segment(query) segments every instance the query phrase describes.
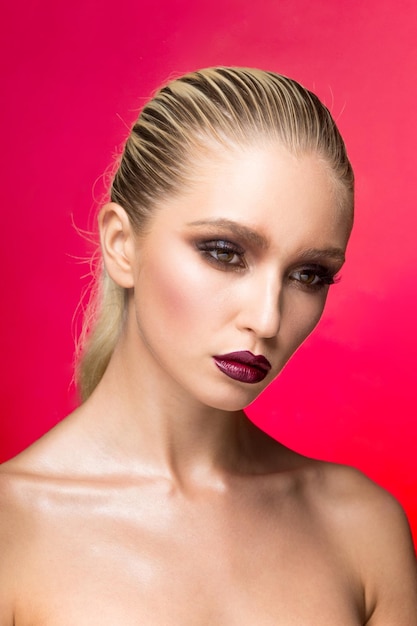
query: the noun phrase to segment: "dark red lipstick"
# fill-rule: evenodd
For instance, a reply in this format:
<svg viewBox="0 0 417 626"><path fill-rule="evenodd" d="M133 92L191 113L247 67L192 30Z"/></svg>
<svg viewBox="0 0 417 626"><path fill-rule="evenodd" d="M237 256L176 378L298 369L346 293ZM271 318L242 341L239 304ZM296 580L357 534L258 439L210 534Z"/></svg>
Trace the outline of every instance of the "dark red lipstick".
<svg viewBox="0 0 417 626"><path fill-rule="evenodd" d="M261 355L256 356L248 351L239 351L213 357L216 365L221 371L231 378L238 381L252 384L260 382L265 378L271 369L271 365L267 359Z"/></svg>

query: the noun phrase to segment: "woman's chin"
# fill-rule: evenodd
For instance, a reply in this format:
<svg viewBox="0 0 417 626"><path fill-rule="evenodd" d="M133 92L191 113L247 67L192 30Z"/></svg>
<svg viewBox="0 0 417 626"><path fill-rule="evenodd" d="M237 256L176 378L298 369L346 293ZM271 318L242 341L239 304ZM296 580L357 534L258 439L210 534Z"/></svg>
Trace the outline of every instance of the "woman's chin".
<svg viewBox="0 0 417 626"><path fill-rule="evenodd" d="M250 393L246 391L245 393L237 393L229 392L225 394L218 394L215 399L211 398L207 398L203 401L205 405L214 409L227 412L238 412L243 410L255 401L259 397L266 387L266 385L257 385L258 389L257 390L253 389Z"/></svg>

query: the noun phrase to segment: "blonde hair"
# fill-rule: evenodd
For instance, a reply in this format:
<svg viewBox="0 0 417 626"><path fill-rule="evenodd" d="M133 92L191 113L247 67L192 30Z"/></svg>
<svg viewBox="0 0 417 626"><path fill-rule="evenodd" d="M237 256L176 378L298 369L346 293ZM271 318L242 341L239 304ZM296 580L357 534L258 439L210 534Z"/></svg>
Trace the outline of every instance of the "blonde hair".
<svg viewBox="0 0 417 626"><path fill-rule="evenodd" d="M110 199L124 208L136 232L143 230L153 210L161 199L180 192L189 181L192 174L192 157L196 151L216 143L226 146L247 146L261 141L278 140L294 154L315 153L324 161L341 191L339 196L348 208L353 208L353 174L343 140L329 111L314 94L293 80L275 73L256 69L228 67L216 67L189 73L168 83L144 106L127 139L110 191ZM84 401L91 394L104 374L118 340L123 324L126 294L124 289L115 284L101 267L101 274L91 298L81 336L81 347L76 374L81 397Z"/></svg>

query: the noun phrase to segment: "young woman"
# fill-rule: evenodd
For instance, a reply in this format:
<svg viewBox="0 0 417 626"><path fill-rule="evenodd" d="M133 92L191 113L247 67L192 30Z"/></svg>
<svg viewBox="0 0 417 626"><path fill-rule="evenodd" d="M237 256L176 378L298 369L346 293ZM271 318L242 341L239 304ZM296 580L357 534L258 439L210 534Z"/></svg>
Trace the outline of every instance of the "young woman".
<svg viewBox="0 0 417 626"><path fill-rule="evenodd" d="M83 403L76 411L26 451L3 466L0 476L0 626L148 625L157 626L360 626L414 626L417 622L417 575L410 534L400 506L386 493L354 470L305 458L268 437L248 420L242 410L269 384L316 325L322 313L329 287L342 266L352 223L353 176L342 139L327 109L312 94L294 81L272 73L242 68L213 68L187 75L168 84L145 106L128 139L111 190L111 200L99 213L103 268L78 371Z"/></svg>

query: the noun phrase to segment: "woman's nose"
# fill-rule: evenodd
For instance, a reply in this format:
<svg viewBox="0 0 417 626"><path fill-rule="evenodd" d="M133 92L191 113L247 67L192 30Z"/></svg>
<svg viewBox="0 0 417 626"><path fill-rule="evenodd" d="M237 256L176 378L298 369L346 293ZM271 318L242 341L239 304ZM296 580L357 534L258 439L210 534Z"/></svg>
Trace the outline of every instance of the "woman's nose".
<svg viewBox="0 0 417 626"><path fill-rule="evenodd" d="M248 290L245 298L243 302L239 317L239 324L241 329L253 332L260 338L273 338L278 334L281 322L281 313L282 287L281 282L275 277L261 279L254 277L252 284Z"/></svg>

